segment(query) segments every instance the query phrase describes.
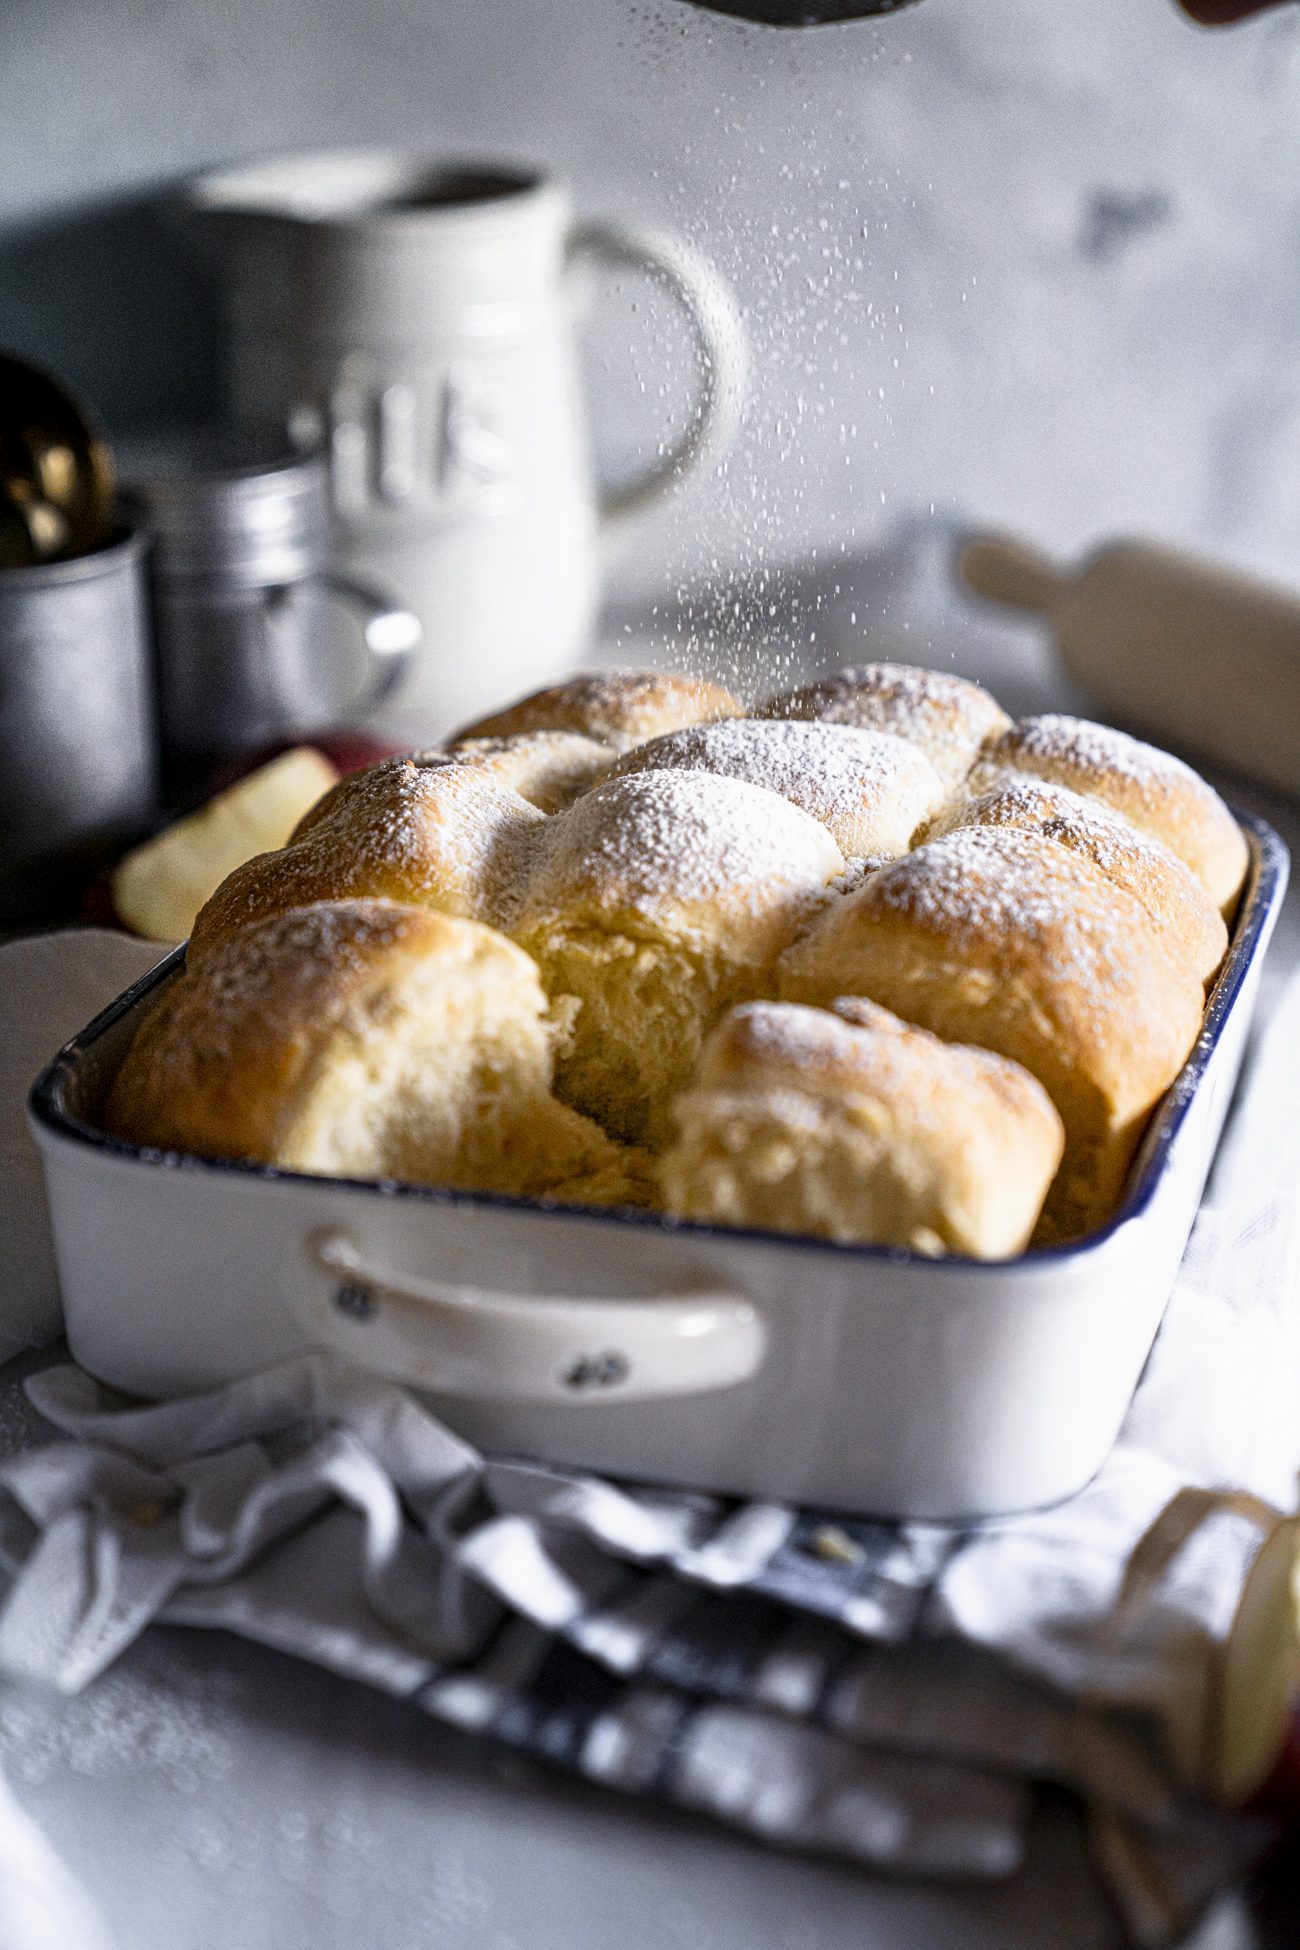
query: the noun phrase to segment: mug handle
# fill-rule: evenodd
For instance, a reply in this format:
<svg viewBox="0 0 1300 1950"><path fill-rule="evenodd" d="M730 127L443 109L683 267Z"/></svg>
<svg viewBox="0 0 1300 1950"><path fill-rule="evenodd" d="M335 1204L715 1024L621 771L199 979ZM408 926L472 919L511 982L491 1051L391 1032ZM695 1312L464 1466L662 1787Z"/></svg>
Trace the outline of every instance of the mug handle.
<svg viewBox="0 0 1300 1950"><path fill-rule="evenodd" d="M637 477L602 494L599 504L601 525L617 525L648 510L671 493L687 474L720 457L730 448L741 422L750 369L749 340L735 293L709 260L678 236L659 228L598 220L577 226L569 239L570 262L585 257L608 269L638 271L666 288L688 320L695 350L697 383L692 410L685 429L653 466Z"/></svg>
<svg viewBox="0 0 1300 1950"><path fill-rule="evenodd" d="M319 592L345 609L359 623L361 638L369 659L368 680L358 695L341 708L346 712L368 712L389 697L402 679L422 638L422 626L414 613L393 603L373 587L331 570L317 570L296 587Z"/></svg>

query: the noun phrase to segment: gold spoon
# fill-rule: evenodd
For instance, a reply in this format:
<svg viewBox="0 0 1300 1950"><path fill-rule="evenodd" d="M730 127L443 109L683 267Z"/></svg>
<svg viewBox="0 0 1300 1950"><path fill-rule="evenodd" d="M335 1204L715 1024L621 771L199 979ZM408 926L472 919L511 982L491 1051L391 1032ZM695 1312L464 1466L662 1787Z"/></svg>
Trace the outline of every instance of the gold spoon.
<svg viewBox="0 0 1300 1950"><path fill-rule="evenodd" d="M44 370L12 355L0 354L0 567L24 566L82 555L102 546L110 534L114 491L113 471L108 449L93 420L60 382Z"/></svg>

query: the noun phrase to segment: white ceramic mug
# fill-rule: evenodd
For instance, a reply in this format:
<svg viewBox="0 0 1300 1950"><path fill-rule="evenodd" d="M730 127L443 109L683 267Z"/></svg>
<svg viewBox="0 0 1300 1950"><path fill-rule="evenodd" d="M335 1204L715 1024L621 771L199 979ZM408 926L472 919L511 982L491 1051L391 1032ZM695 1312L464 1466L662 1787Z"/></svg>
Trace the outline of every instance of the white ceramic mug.
<svg viewBox="0 0 1300 1950"><path fill-rule="evenodd" d="M192 186L191 203L223 227L230 279L231 406L241 417L285 419L300 442L323 441L330 458L338 569L378 582L417 614L425 634L410 677L378 720L401 737L429 737L572 668L588 639L597 607L600 533L659 501L690 471L726 449L739 422L748 365L745 335L731 291L707 261L675 236L608 223L574 226L565 188L540 172L492 165L452 170L388 151L303 156L210 174ZM695 351L696 389L685 429L647 473L603 499L594 488L572 326L574 265L583 260L654 276L685 311Z"/></svg>

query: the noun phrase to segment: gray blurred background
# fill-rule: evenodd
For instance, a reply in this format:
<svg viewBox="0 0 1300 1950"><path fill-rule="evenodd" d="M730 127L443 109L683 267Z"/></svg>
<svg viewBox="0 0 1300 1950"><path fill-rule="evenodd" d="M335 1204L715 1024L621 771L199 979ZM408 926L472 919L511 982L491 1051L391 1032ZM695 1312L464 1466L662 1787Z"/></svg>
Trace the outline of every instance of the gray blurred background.
<svg viewBox="0 0 1300 1950"><path fill-rule="evenodd" d="M376 141L455 155L505 153L549 162L571 179L582 212L619 211L675 224L713 255L743 295L761 370L740 446L716 477L693 485L647 527L617 565L619 593L640 598L709 574L870 548L914 513L956 514L1017 527L1067 552L1120 529L1184 539L1300 583L1300 12L1289 8L1227 35L1197 32L1164 0L931 0L893 20L789 35L714 19L665 0L158 0L0 0L0 340L60 366L118 429L211 412L219 387L221 338L218 282L158 197L193 168L275 150ZM684 399L683 346L661 304L631 283L600 298L589 321L592 415L602 472L614 475L652 448Z"/></svg>

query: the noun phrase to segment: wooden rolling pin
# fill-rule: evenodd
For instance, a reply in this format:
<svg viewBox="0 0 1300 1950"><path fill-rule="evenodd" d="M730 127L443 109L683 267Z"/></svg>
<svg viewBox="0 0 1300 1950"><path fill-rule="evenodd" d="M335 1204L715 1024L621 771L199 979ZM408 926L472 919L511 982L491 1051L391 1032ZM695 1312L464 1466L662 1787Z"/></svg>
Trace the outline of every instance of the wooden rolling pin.
<svg viewBox="0 0 1300 1950"><path fill-rule="evenodd" d="M1041 615L1050 622L1067 675L1116 715L1148 728L1162 743L1186 746L1292 794L1300 794L1300 595L1151 543L1126 540L1102 546L1072 574L1016 540L982 536L966 544L959 564L966 583L979 595Z"/></svg>

